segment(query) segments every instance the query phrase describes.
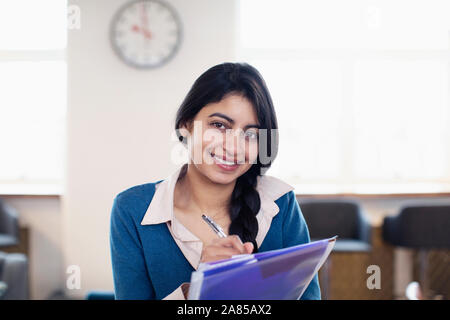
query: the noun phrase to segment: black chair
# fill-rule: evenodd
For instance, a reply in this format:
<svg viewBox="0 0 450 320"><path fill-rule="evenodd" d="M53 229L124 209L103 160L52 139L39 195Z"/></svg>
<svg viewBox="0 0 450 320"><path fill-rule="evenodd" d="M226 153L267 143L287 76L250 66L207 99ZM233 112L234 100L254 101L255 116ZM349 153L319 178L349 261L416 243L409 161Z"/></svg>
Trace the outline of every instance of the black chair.
<svg viewBox="0 0 450 320"><path fill-rule="evenodd" d="M333 252L369 252L371 249L371 226L367 219L365 214L359 204L356 200L301 200L300 207L308 227L312 241L331 237L337 235L338 237ZM322 267L322 282L324 283L322 291L322 295L326 300L329 296L329 276L331 268L331 256Z"/></svg>
<svg viewBox="0 0 450 320"><path fill-rule="evenodd" d="M383 237L385 241L395 246L419 249L450 248L450 206L442 206L436 205L434 206L410 206L402 208L397 216L389 216L384 218L383 227Z"/></svg>
<svg viewBox="0 0 450 320"><path fill-rule="evenodd" d="M11 207L7 205L0 199L0 248L4 247L17 245L19 241L19 229L18 216L15 210Z"/></svg>
<svg viewBox="0 0 450 320"><path fill-rule="evenodd" d="M316 240L331 237L337 235L338 237L336 244L333 251L352 252L368 252L371 248L371 226L366 217L366 216L358 202L350 200L302 200L300 206L304 217L307 223L311 239Z"/></svg>
<svg viewBox="0 0 450 320"><path fill-rule="evenodd" d="M0 300L26 300L29 298L28 275L28 259L23 253L10 253L0 252L0 281L2 284L2 293Z"/></svg>
<svg viewBox="0 0 450 320"><path fill-rule="evenodd" d="M394 246L408 248L417 250L419 254L419 281L425 296L429 294L429 290L426 275L427 271L428 253L431 249L450 249L450 206L436 205L426 206L406 206L401 209L398 215L394 216L388 216L384 218L382 231L384 241Z"/></svg>

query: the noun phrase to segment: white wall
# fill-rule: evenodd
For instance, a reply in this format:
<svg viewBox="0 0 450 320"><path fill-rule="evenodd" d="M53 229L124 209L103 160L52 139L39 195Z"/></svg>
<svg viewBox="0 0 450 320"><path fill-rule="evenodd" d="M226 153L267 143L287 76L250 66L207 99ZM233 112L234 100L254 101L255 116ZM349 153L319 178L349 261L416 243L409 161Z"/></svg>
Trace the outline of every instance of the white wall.
<svg viewBox="0 0 450 320"><path fill-rule="evenodd" d="M164 178L176 167L168 161L170 154L170 139L174 124L175 112L195 79L208 68L218 63L233 60L234 40L235 1L211 0L169 0L180 15L184 28L184 39L179 52L169 64L157 70L147 71L138 70L128 67L117 58L111 48L108 37L108 29L112 16L125 0L83 0L70 2L81 7L81 29L69 31L68 56L68 130L67 181L63 205L62 221L64 241L64 266L75 264L81 267L81 290L71 290L68 294L81 297L90 289L113 289L109 249L109 218L113 198L117 193L130 186Z"/></svg>

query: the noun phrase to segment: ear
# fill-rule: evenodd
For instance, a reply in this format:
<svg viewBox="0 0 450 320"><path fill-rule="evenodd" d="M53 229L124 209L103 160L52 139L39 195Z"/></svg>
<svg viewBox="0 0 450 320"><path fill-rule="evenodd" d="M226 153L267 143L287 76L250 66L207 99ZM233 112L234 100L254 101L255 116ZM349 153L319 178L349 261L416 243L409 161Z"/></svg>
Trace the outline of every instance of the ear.
<svg viewBox="0 0 450 320"><path fill-rule="evenodd" d="M191 122L190 122L180 126L177 130L178 130L178 133L180 142L181 142L186 145L187 143L187 139L191 134L191 126L192 128Z"/></svg>

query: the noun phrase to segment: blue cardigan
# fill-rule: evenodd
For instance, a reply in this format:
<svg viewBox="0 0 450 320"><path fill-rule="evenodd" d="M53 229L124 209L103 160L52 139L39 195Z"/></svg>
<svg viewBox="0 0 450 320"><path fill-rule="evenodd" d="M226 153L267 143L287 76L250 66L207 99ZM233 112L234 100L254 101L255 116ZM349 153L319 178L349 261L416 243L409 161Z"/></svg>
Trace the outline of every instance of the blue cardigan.
<svg viewBox="0 0 450 320"><path fill-rule="evenodd" d="M171 235L165 223L150 225L141 225L142 220L152 199L155 192L155 183L149 183L130 188L120 193L115 197L111 213L110 230L110 245L115 292L115 299L162 299L172 292L184 282L190 282L191 273L195 270L184 256ZM310 241L308 229L293 191L290 191L275 201L280 210L273 218L269 229L260 247L258 248L259 252L283 248L308 242ZM321 296L317 273L300 299L320 299Z"/></svg>

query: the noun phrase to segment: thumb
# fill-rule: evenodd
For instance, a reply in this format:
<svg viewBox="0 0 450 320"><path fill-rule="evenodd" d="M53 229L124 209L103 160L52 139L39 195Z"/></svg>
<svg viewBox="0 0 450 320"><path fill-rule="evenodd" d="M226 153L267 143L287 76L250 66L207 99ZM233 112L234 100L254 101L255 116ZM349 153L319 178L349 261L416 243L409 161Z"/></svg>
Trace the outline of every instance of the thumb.
<svg viewBox="0 0 450 320"><path fill-rule="evenodd" d="M245 246L246 253L252 253L253 251L254 246L253 243L249 242L245 242L247 243L244 243L244 248Z"/></svg>

